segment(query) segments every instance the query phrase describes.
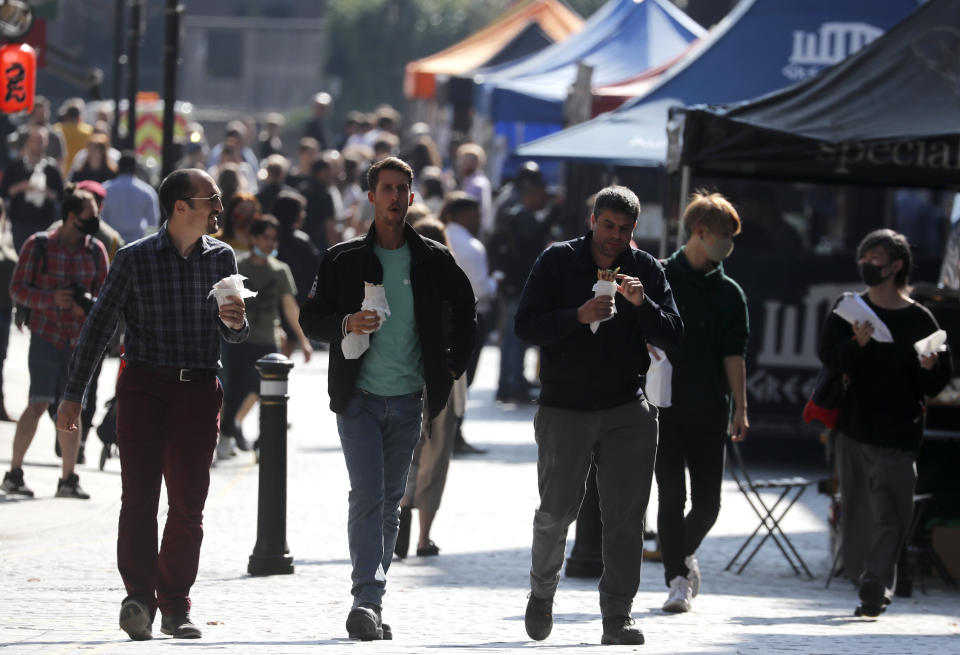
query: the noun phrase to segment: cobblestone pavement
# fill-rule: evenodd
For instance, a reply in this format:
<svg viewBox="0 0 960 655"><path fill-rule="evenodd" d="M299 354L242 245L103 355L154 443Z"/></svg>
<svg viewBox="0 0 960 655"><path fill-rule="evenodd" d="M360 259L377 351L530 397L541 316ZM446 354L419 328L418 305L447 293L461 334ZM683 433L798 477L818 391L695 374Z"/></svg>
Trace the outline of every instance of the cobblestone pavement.
<svg viewBox="0 0 960 655"><path fill-rule="evenodd" d="M100 443L91 435L88 464L79 468L82 484L94 496L89 502L53 498L60 467L53 452L54 427L45 418L26 460L26 479L38 494L32 501L0 497L0 651L12 653L168 653L178 646L219 653L353 653L510 652L538 648L561 652L580 652L599 647L601 628L595 581L563 579L556 599L554 632L545 642L533 643L523 628L532 516L538 500L531 420L535 409L498 406L493 401L498 354L487 348L471 397L464 434L471 443L490 449L486 455L454 460L433 535L443 551L435 558L410 557L391 568L384 614L396 634L393 642L354 643L345 638L344 620L349 607L349 561L345 528L348 484L333 417L327 407L325 353L306 366L298 358L291 380L287 538L296 567L294 575L254 578L245 573L256 535L258 468L247 452L213 468L199 578L192 591L194 619L205 633L202 641L172 642L162 635L149 642L130 642L116 624L124 592L115 565L115 538L120 492L119 460L111 458L102 473L95 466ZM661 564L646 563L633 614L648 639L644 647L604 647L613 651L638 650L649 653L960 653L960 596L929 581L927 593L896 601L878 621L853 618L856 591L842 579L823 589L827 567L826 499L810 491L788 517L785 527L816 576L812 582L795 576L773 544L767 543L742 576L721 570L757 521L731 481L725 482L721 518L699 553L704 578L702 591L689 614L667 615L659 609L666 597ZM15 416L24 408L27 385L26 336L14 333L5 370L7 407ZM0 424L0 466L8 468L14 424ZM100 403L108 397L117 362L109 359L103 371ZM254 411L244 425L248 435L256 431L258 417Z"/></svg>

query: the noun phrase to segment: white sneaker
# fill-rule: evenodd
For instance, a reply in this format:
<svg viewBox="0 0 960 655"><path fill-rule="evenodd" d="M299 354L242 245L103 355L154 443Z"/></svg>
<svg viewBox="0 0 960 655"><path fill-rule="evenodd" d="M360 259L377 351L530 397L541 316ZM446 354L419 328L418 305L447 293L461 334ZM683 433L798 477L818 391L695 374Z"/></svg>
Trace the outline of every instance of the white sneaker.
<svg viewBox="0 0 960 655"><path fill-rule="evenodd" d="M664 604L662 609L667 612L678 613L688 612L691 608L691 601L690 584L688 579L681 576L677 576L670 581L670 590L668 598Z"/></svg>
<svg viewBox="0 0 960 655"><path fill-rule="evenodd" d="M696 597L699 593L701 582L701 573L698 561L696 555L691 555L685 558L685 564L688 569L688 573L687 578L690 584L691 596Z"/></svg>
<svg viewBox="0 0 960 655"><path fill-rule="evenodd" d="M232 437L223 435L221 433L217 448L217 460L224 460L236 456L236 451Z"/></svg>

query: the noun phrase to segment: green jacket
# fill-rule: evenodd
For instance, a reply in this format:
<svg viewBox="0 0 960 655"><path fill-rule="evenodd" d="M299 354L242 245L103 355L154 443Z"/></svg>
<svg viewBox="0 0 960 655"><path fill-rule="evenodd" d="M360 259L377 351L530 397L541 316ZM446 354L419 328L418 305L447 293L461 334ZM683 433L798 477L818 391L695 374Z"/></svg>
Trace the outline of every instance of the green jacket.
<svg viewBox="0 0 960 655"><path fill-rule="evenodd" d="M731 404L730 390L723 363L724 357L733 355L746 356L749 328L746 297L741 287L732 279L725 275L722 264L711 270L699 271L692 268L682 248L668 258L665 268L668 281L685 327L684 338L680 344L667 352L673 366L672 389L672 413L680 413L711 425L728 420Z"/></svg>

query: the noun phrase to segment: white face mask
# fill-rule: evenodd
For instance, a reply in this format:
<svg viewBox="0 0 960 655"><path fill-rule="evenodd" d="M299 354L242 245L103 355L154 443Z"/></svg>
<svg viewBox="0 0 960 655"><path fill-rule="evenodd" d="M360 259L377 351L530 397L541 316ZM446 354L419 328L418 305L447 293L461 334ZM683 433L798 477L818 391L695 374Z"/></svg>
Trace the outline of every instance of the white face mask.
<svg viewBox="0 0 960 655"><path fill-rule="evenodd" d="M730 255L734 249L733 238L721 238L710 232L713 237L713 244L708 244L705 239L701 237L703 244L704 250L710 260L715 263L720 263Z"/></svg>

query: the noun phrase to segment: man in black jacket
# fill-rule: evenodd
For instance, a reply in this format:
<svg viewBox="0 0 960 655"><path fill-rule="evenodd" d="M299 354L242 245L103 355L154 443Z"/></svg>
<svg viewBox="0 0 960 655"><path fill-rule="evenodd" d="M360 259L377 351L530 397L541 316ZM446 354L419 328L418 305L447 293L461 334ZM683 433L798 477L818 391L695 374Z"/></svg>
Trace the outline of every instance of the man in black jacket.
<svg viewBox="0 0 960 655"><path fill-rule="evenodd" d="M369 201L374 205L375 221L367 235L332 246L323 256L311 296L301 308L300 323L309 338L330 343L328 388L350 479L348 538L351 552L353 606L346 621L349 637L362 640L391 639L390 628L381 621L382 598L385 591L385 575L391 563L399 524L399 503L404 492L411 457L420 434L425 389L428 420L434 418L444 408L454 380L464 372L474 344L476 328L475 299L468 279L445 246L419 236L404 220L412 198L412 169L404 162L390 156L368 169ZM372 285L382 285L389 311L360 308L366 297L379 291ZM347 348L353 358L344 357L344 344L349 335L351 341L370 339L367 350Z"/></svg>
<svg viewBox="0 0 960 655"><path fill-rule="evenodd" d="M514 324L518 337L541 348L541 390L534 425L538 451L538 479L541 501L534 518L530 595L525 618L526 633L534 640L546 639L552 628L552 606L562 564L567 529L577 516L591 459L596 462L603 532L603 575L599 585L604 644L643 644L643 632L631 627L631 604L639 585L643 545L643 523L652 480L657 441L657 411L640 393L641 380L649 365L647 342L664 349L677 346L684 330L663 270L653 257L628 245L641 207L635 195L625 187L611 186L598 192L591 218L591 232L583 237L553 245L540 255L524 287ZM601 276L617 280L612 296L593 291Z"/></svg>

